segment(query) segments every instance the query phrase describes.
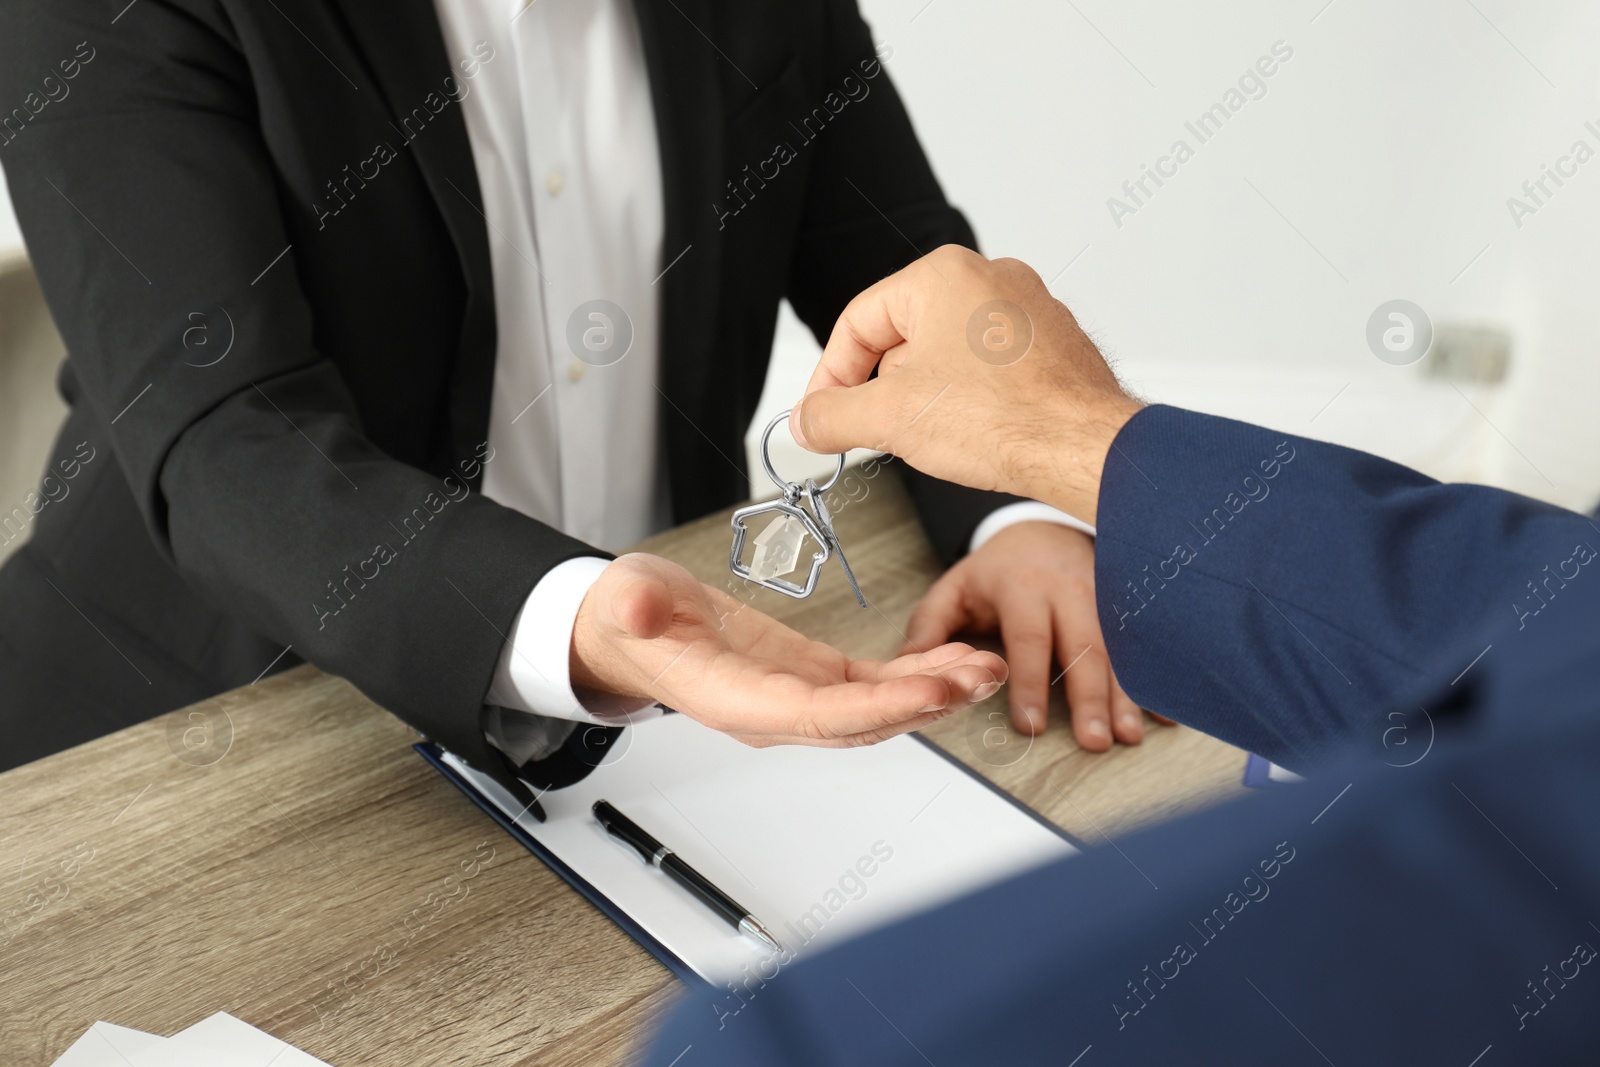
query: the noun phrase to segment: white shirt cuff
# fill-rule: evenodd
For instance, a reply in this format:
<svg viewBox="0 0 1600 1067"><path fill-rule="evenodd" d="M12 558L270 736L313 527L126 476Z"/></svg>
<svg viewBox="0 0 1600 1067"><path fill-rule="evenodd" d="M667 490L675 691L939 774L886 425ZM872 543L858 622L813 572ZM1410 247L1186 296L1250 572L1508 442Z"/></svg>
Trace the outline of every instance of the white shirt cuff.
<svg viewBox="0 0 1600 1067"><path fill-rule="evenodd" d="M603 694L587 694L587 703L576 694L570 680L570 652L576 616L587 593L611 561L600 557L577 557L553 567L534 587L513 623L487 697L489 704L540 715L610 726L636 722L662 714L658 704L639 709L629 706L613 706Z"/></svg>
<svg viewBox="0 0 1600 1067"><path fill-rule="evenodd" d="M1000 507L983 519L972 534L969 545L969 553L975 552L985 543L1004 528L1024 521L1045 521L1064 525L1093 537L1096 532L1094 527L1071 515L1045 504L1034 501L1022 501Z"/></svg>

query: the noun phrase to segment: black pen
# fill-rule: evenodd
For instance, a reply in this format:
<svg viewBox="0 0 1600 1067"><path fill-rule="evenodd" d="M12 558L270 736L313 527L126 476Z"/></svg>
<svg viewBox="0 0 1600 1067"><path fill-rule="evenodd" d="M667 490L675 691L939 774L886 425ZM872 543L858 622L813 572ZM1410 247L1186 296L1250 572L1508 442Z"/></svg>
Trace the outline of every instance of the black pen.
<svg viewBox="0 0 1600 1067"><path fill-rule="evenodd" d="M594 816L607 832L633 849L650 865L658 867L736 929L775 951L782 951L782 947L759 920L674 853L605 800L598 800L591 806Z"/></svg>

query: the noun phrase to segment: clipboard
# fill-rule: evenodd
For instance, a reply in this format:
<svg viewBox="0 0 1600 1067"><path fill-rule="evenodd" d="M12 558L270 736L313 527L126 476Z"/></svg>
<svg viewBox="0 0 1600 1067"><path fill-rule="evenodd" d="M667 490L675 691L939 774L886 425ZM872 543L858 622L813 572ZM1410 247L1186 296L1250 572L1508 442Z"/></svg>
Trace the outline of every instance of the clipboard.
<svg viewBox="0 0 1600 1067"><path fill-rule="evenodd" d="M594 799L606 798L760 918L784 945L784 963L1084 849L1082 843L933 743L917 735L904 735L868 748L838 750L788 746L755 750L681 715L673 714L636 726L585 780L542 797L548 822L516 817L523 803L431 741L413 747L498 824L689 986L709 989L766 974L774 954L741 937L663 875L605 834L588 810Z"/></svg>

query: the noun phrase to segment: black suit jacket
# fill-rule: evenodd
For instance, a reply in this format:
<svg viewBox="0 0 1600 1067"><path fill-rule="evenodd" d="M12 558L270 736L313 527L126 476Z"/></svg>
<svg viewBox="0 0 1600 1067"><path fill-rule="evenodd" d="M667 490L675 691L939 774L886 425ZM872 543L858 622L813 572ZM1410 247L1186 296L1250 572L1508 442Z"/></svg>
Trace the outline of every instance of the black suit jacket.
<svg viewBox="0 0 1600 1067"><path fill-rule="evenodd" d="M447 56L430 0L138 0L8 0L0 10L0 107L0 153L28 247L70 354L61 382L72 409L57 455L90 448L66 496L37 512L31 543L0 572L0 668L10 763L250 681L284 650L337 674L474 764L496 769L480 728L481 707L511 620L542 574L591 548L479 495L496 345L488 232L460 102L473 57ZM658 125L665 198L660 389L674 516L685 521L745 496L742 439L762 389L780 297L823 337L850 296L940 243L974 241L965 219L945 201L851 0L636 0ZM932 536L951 555L995 500L917 479Z"/></svg>

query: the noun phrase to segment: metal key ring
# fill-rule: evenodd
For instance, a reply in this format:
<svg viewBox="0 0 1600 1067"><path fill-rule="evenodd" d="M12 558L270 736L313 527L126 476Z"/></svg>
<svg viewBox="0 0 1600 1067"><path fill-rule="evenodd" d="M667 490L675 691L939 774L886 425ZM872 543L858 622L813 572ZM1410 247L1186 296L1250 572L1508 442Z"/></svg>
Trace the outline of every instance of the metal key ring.
<svg viewBox="0 0 1600 1067"><path fill-rule="evenodd" d="M761 437L760 454L762 465L766 473L773 482L787 493L791 485L799 485L785 481L779 476L771 462L768 452L769 437L775 428L788 419L792 409L787 409L775 417L766 427ZM845 454L839 454L835 473L824 483L816 486L817 492L825 492L836 482L844 470L846 459Z"/></svg>

